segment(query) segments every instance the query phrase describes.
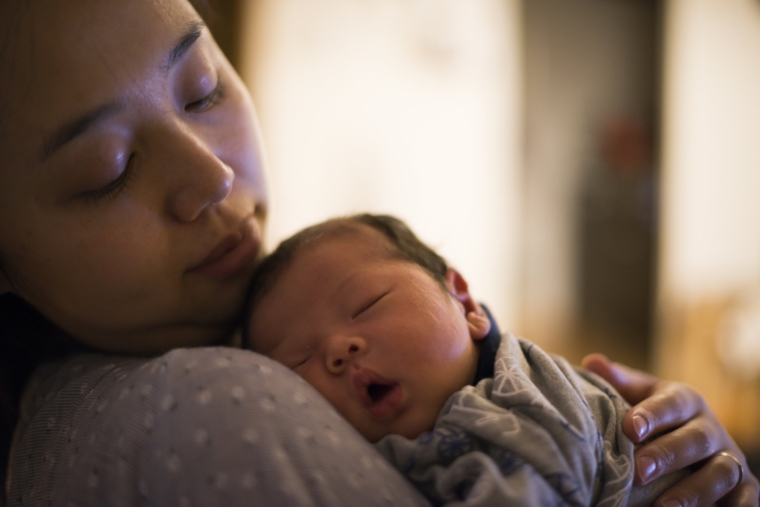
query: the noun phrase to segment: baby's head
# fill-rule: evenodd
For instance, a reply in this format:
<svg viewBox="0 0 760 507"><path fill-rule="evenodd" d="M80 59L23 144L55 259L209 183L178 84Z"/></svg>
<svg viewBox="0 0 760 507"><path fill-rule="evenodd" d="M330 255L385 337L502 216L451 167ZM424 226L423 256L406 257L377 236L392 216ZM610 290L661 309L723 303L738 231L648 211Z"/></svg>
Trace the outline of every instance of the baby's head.
<svg viewBox="0 0 760 507"><path fill-rule="evenodd" d="M438 255L418 239L404 223L392 217L365 214L331 220L305 229L282 243L260 266L254 277L245 327L250 347L293 369L320 392L360 433L373 442L391 433L413 438L432 428L438 413L449 396L473 381L477 365L479 341L489 332L490 322L469 294L466 281Z"/></svg>

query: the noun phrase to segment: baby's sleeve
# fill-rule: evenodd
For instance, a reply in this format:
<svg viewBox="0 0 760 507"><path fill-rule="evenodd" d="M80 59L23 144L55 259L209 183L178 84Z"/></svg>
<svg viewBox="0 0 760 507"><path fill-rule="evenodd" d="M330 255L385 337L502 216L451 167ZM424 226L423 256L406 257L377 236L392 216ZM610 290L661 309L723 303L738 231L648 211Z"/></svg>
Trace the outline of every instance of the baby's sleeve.
<svg viewBox="0 0 760 507"><path fill-rule="evenodd" d="M156 505L185 507L218 505L361 506L423 506L428 504L412 486L394 469L306 383L283 366L250 351L221 348L177 349L157 358L111 363L104 354L65 364L64 369L81 368L76 377L54 393L37 393L38 407L14 445L9 505L114 506Z"/></svg>

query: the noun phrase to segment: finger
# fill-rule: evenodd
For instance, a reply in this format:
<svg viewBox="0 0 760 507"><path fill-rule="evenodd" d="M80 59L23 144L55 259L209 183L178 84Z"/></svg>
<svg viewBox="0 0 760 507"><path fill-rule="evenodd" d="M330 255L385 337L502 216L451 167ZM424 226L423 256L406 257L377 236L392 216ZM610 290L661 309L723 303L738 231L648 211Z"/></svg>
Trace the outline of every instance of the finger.
<svg viewBox="0 0 760 507"><path fill-rule="evenodd" d="M606 379L629 403L635 405L626 415L623 422L623 429L626 435L636 443L640 443L651 436L681 425L700 414L704 409L704 400L696 391L684 384L666 381L660 381L655 377L611 361L601 354L593 354L583 359L582 366Z"/></svg>
<svg viewBox="0 0 760 507"><path fill-rule="evenodd" d="M753 478L749 481L745 480L742 484L738 486L731 491L724 497L719 500L717 504L721 507L758 507L760 504L760 483Z"/></svg>
<svg viewBox="0 0 760 507"><path fill-rule="evenodd" d="M732 439L725 450L726 450L742 464L743 470L743 479L742 483L729 492L728 494L719 500L718 505L725 507L760 507L760 483L756 477L752 474L744 455Z"/></svg>
<svg viewBox="0 0 760 507"><path fill-rule="evenodd" d="M719 450L723 448L719 435L715 433L715 428L703 418L694 420L656 439L637 450L634 454L636 468L634 481L638 484L646 484L668 473L685 468L713 456Z"/></svg>
<svg viewBox="0 0 760 507"><path fill-rule="evenodd" d="M598 375L611 384L630 404L635 405L650 396L657 383L656 378L643 372L629 368L624 365L612 362L605 356L601 354L592 354L585 357L582 362L582 367Z"/></svg>
<svg viewBox="0 0 760 507"><path fill-rule="evenodd" d="M682 425L702 414L705 408L704 400L699 394L686 384L665 381L667 382L658 382L652 395L631 408L625 416L623 422L624 433L636 443L640 443L653 435L657 435Z"/></svg>
<svg viewBox="0 0 760 507"><path fill-rule="evenodd" d="M712 505L718 500L736 487L740 475L738 465L729 457L717 455L711 458L698 470L685 478L661 495L654 504L655 507L707 507Z"/></svg>

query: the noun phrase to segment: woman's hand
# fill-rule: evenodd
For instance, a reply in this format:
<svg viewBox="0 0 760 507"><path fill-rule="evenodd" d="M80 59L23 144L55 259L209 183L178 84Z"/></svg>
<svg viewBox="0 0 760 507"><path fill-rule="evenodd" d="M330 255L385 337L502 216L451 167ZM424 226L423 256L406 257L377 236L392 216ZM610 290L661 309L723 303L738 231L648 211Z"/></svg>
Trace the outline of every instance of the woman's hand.
<svg viewBox="0 0 760 507"><path fill-rule="evenodd" d="M722 506L739 507L759 507L760 483L750 472L744 455L699 394L689 386L681 383L660 380L652 376L610 361L602 355L593 354L583 359L583 367L597 374L612 384L625 399L634 406L626 415L623 422L623 431L635 443L640 443L653 436L657 437L635 452L635 484L645 484L663 475L702 462L699 468L660 496L654 506L659 507L707 507L717 502ZM727 452L742 463L743 479L738 483L742 470L731 457L716 454L722 451Z"/></svg>

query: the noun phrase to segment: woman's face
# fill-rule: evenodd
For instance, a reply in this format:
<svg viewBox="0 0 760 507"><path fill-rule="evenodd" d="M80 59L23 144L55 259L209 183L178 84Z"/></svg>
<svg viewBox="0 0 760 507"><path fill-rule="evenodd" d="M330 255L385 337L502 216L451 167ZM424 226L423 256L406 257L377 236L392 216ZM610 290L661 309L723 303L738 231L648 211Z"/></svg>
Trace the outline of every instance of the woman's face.
<svg viewBox="0 0 760 507"><path fill-rule="evenodd" d="M226 336L242 302L253 266L260 253L267 203L255 114L248 93L187 0L81 0L66 2L37 0L33 2L3 2L0 12L8 24L0 35L0 139L0 288L17 293L72 336L104 350L149 353L177 346L212 343Z"/></svg>

